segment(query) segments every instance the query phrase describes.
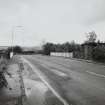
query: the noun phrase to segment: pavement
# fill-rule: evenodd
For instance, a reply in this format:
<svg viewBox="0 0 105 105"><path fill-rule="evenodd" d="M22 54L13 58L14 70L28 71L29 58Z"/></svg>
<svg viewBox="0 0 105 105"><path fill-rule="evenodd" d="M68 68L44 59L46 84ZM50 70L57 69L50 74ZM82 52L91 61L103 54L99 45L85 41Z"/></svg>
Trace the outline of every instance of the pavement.
<svg viewBox="0 0 105 105"><path fill-rule="evenodd" d="M103 65L74 60L61 58L59 57L55 57L36 55L23 55L22 57L21 55L21 60L25 66L23 66L27 68L24 68L26 73L25 74L23 78L23 79L25 86L25 90L27 98L28 101L30 105L35 105L36 101L37 103L37 105L104 105L105 103L105 66ZM26 74L31 74L27 76L26 75ZM48 102L49 98L51 100Z"/></svg>
<svg viewBox="0 0 105 105"><path fill-rule="evenodd" d="M20 72L18 64L16 61L17 60L11 59L13 60L10 60L7 67L7 71L11 74L12 77L11 77L7 74L5 72L5 77L8 83L8 86L1 89L0 90L0 105L21 105L20 99L21 101L20 97L21 99L21 87L20 89L21 86L20 81L20 77L19 72Z"/></svg>

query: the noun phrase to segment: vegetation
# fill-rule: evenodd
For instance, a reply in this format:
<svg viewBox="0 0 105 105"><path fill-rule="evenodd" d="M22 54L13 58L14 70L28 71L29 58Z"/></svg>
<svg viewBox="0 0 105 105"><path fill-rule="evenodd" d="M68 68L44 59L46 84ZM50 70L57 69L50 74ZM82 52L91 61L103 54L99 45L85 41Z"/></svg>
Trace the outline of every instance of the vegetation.
<svg viewBox="0 0 105 105"><path fill-rule="evenodd" d="M97 35L93 30L91 33L90 31L87 35L87 39L86 43L91 46L93 46L92 49L92 59L96 61L103 62L105 62L105 43L102 43L99 39L96 43Z"/></svg>
<svg viewBox="0 0 105 105"><path fill-rule="evenodd" d="M91 57L89 52L89 54L89 55L91 58L93 60L101 62L105 62L105 43L104 43L99 40L96 42L97 36L97 34L93 31L92 31L86 34L87 36L86 35L87 40L81 45L80 44L76 44L74 41L70 42L67 42L62 44L58 44L50 43L48 42L43 45L43 53L46 55L50 55L50 52L74 52L73 55L74 53L74 57L80 58L84 59L86 55L84 54L86 54L85 51L85 47L84 47L85 45L91 48ZM87 49L88 53L89 51L88 47Z"/></svg>
<svg viewBox="0 0 105 105"><path fill-rule="evenodd" d="M15 46L13 47L9 47L7 50L8 54L9 53L13 51L15 53L22 53L22 48L19 46Z"/></svg>
<svg viewBox="0 0 105 105"><path fill-rule="evenodd" d="M78 50L79 50L80 46L81 45L77 44L73 41L71 43L67 42L62 44L59 44L47 43L43 45L43 53L46 55L50 55L50 52L72 52Z"/></svg>
<svg viewBox="0 0 105 105"><path fill-rule="evenodd" d="M87 39L85 43L95 43L95 42L97 38L97 34L93 31L92 31L88 33L87 32L87 37L86 35Z"/></svg>
<svg viewBox="0 0 105 105"><path fill-rule="evenodd" d="M4 54L7 59L10 59L10 52L12 52L13 50L14 54L15 54L19 53L17 54L22 53L22 48L19 46L15 46L13 47L8 47L8 48L5 53L6 54Z"/></svg>
<svg viewBox="0 0 105 105"><path fill-rule="evenodd" d="M0 71L2 71L6 69L7 65L7 59L3 57L1 58L0 59Z"/></svg>
<svg viewBox="0 0 105 105"><path fill-rule="evenodd" d="M101 46L99 45L94 48L93 49L92 56L93 60L101 62L105 62L105 46Z"/></svg>

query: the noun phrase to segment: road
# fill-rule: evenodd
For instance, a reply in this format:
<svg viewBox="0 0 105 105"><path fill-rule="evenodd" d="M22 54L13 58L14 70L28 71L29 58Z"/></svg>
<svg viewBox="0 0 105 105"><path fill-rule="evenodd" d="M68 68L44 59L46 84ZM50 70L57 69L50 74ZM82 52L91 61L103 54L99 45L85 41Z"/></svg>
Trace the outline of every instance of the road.
<svg viewBox="0 0 105 105"><path fill-rule="evenodd" d="M36 72L36 73L40 78L45 85L58 99L61 103L58 104L61 105L105 105L105 66L103 65L96 64L80 61L69 59L57 57L44 56L38 55L23 55L25 56L21 56L23 60L23 61L27 62L32 69L32 70ZM57 104L47 104L50 105L59 105Z"/></svg>

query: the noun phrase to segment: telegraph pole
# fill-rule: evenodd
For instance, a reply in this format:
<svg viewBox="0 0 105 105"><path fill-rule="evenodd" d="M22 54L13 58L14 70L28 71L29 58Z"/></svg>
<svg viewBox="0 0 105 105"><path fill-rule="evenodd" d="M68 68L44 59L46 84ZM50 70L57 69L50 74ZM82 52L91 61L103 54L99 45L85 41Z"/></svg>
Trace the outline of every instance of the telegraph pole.
<svg viewBox="0 0 105 105"><path fill-rule="evenodd" d="M13 49L14 45L13 47L14 43L14 27L12 27L12 36L11 45L12 51L10 53L10 58L12 58L14 54L14 47Z"/></svg>
<svg viewBox="0 0 105 105"><path fill-rule="evenodd" d="M13 26L12 29L12 39L11 43L12 51L10 53L10 58L12 58L14 54L14 38L15 32L15 28L22 28L24 26Z"/></svg>

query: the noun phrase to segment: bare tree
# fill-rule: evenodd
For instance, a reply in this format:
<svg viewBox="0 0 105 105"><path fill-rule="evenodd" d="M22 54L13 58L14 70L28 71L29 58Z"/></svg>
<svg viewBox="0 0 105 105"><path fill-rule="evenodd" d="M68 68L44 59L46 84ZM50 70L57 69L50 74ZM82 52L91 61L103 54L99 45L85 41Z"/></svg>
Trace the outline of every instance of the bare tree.
<svg viewBox="0 0 105 105"><path fill-rule="evenodd" d="M86 42L89 43L94 43L96 41L97 37L96 33L94 32L96 31L92 31L86 34L88 35L86 36L87 38Z"/></svg>

